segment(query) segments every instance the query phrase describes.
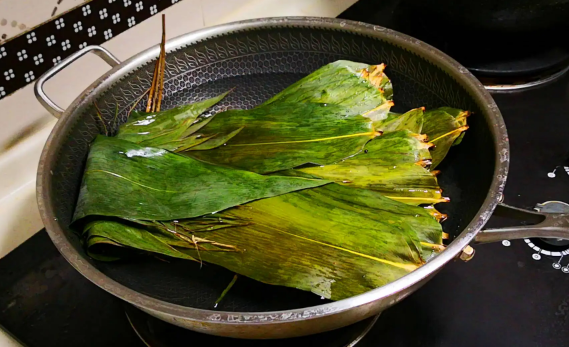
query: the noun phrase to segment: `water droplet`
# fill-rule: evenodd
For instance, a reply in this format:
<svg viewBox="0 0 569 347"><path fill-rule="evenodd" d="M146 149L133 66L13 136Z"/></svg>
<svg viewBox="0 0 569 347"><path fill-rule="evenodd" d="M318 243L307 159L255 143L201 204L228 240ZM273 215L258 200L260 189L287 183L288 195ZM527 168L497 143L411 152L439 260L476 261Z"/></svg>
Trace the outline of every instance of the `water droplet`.
<svg viewBox="0 0 569 347"><path fill-rule="evenodd" d="M214 308L217 308L218 307L218 303L215 303L214 306Z"/></svg>
<svg viewBox="0 0 569 347"><path fill-rule="evenodd" d="M134 123L131 123L135 126L141 126L148 125L154 122L156 120L152 119L148 119L144 120L140 120ZM152 118L151 116L150 118Z"/></svg>
<svg viewBox="0 0 569 347"><path fill-rule="evenodd" d="M59 219L55 218L54 217L54 221L57 221Z"/></svg>
<svg viewBox="0 0 569 347"><path fill-rule="evenodd" d="M320 299L324 300L326 298L323 296L321 296Z"/></svg>
<svg viewBox="0 0 569 347"><path fill-rule="evenodd" d="M367 148L366 150L365 148L364 153L368 153L369 152Z"/></svg>

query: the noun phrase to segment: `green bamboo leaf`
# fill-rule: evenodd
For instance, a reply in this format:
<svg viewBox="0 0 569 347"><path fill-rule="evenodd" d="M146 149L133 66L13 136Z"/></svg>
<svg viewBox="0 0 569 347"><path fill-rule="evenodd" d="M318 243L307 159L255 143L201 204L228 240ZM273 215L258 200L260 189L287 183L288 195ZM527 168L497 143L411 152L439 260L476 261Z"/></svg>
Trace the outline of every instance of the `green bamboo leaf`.
<svg viewBox="0 0 569 347"><path fill-rule="evenodd" d="M370 65L346 61L338 61L327 65L289 87L265 103L265 105L280 103L318 103L324 105L344 106L341 112L346 116L357 116L362 115L375 121L384 119L394 102L390 101L392 93L392 87L389 79L383 72L385 65ZM209 107L221 100L227 93L214 98L154 114L134 112L128 122L122 125L118 134L119 138L151 147L157 147L179 152L212 149L223 145L239 132L238 128L229 129L225 126L212 133L212 127L207 125L212 118L196 123L197 116ZM192 138L187 145L180 144L192 135L196 136L201 127L205 127L206 135L213 138L196 145ZM236 118L242 118L235 114L239 112L234 110L231 114ZM242 115L252 111L240 111ZM259 111L252 110L259 117ZM267 107L260 106L266 111ZM242 122L241 127L246 125ZM214 118L220 117L223 113Z"/></svg>
<svg viewBox="0 0 569 347"><path fill-rule="evenodd" d="M422 137L405 130L385 134L367 143L364 150L349 158L336 164L303 168L297 170L310 175L332 181L345 186L369 189L382 193L386 197L412 205L433 204L448 201L441 196L442 191L438 184L435 174L424 167L430 162L429 145L423 141Z"/></svg>
<svg viewBox="0 0 569 347"><path fill-rule="evenodd" d="M107 250L116 251L114 253L120 252L120 248L122 248L122 245L104 237L94 235L88 239L85 246L87 254L92 258L99 261L109 262L121 260L123 256L115 254L107 254ZM116 247L107 247L110 245ZM104 245L105 247L100 247Z"/></svg>
<svg viewBox="0 0 569 347"><path fill-rule="evenodd" d="M443 111L449 114L455 118L458 123L459 127L462 127L467 125L467 123L466 119L470 114L470 112L461 110L459 109L448 107L441 107L437 110ZM461 143L462 139L464 138L465 132L462 132L459 137L455 140L452 146L455 146Z"/></svg>
<svg viewBox="0 0 569 347"><path fill-rule="evenodd" d="M211 223L209 228L205 230L196 230L191 233L181 227L179 221L162 222L138 220L103 219L86 223L84 230L84 238L89 254L97 260L108 261L114 261L132 253L149 252L190 260L201 261L201 259L196 259L187 253L188 249L215 252L235 252L239 250L234 246L223 244L208 240L196 235L201 231L218 230L222 228L214 228L215 224ZM242 223L241 227L249 223ZM111 245L117 247L105 247Z"/></svg>
<svg viewBox="0 0 569 347"><path fill-rule="evenodd" d="M405 129L410 131L427 135L428 140L436 147L431 149L432 161L431 170L437 167L447 154L451 146L457 145L461 142L464 135L464 131L468 129L467 122L467 118L470 112L448 107L442 107L437 109L431 110L424 112L424 108L420 108L412 110L400 115L391 112L386 119L382 121L374 122L374 127L379 130L385 132L391 132Z"/></svg>
<svg viewBox="0 0 569 347"><path fill-rule="evenodd" d="M204 143L194 147L189 148L193 151L207 150L216 148L221 146L225 144L243 130L244 126L243 126L231 131L224 135L214 134L211 139Z"/></svg>
<svg viewBox="0 0 569 347"><path fill-rule="evenodd" d="M183 133L182 132L181 138L184 138L191 135L196 133L199 130L209 123L213 118L213 116L209 116L211 117L203 118L205 117L198 118L198 120L194 123Z"/></svg>
<svg viewBox="0 0 569 347"><path fill-rule="evenodd" d="M349 188L335 184L313 190L333 197L337 200L343 201L349 205L356 206L355 210L369 214L377 217L381 220L395 219L403 221L414 228L417 233L420 242L425 243L438 245L442 244L442 230L440 225L436 216L438 212L434 208L428 209L406 205L400 202L385 197L381 194L369 190ZM350 191L354 195L347 196ZM384 212L386 215L379 215Z"/></svg>
<svg viewBox="0 0 569 347"><path fill-rule="evenodd" d="M417 108L409 111L403 114L399 115L394 113L390 113L385 119L374 123L374 127L379 130L385 133L397 131L402 130L408 130L412 132L417 134L421 134L423 128L424 118L423 114L424 112L424 108Z"/></svg>
<svg viewBox="0 0 569 347"><path fill-rule="evenodd" d="M386 197L412 205L429 204L433 204L448 201L441 196L441 190L437 182L436 177L426 169L416 164L401 164L393 168L382 166L348 165L339 164L335 165L325 166L322 168L303 169L304 172L351 187L358 187L373 190L381 193Z"/></svg>
<svg viewBox="0 0 569 347"><path fill-rule="evenodd" d="M350 115L362 115L382 105L392 98L393 92L391 82L384 73L385 64L371 65L343 60L340 60L326 65L288 87L267 101L265 105L277 102L302 103L306 102L339 105L349 108Z"/></svg>
<svg viewBox="0 0 569 347"><path fill-rule="evenodd" d="M394 119L402 115L400 113L392 112L390 110L390 113L389 111L385 120L383 120L383 122L389 122ZM380 124L382 123L378 123Z"/></svg>
<svg viewBox="0 0 569 347"><path fill-rule="evenodd" d="M466 119L469 114L468 112L450 108L440 108L424 112L424 124L422 133L427 135L429 141L436 146L431 150L432 160L431 170L436 168L447 154L453 144L462 140L462 136L468 128Z"/></svg>
<svg viewBox="0 0 569 347"><path fill-rule="evenodd" d="M248 223L244 225L208 231L194 231L193 235L201 240L197 243L200 248L188 242L171 244L173 248L194 258L223 266L235 272L269 284L282 285L310 291L327 298L338 300L362 293L390 282L419 267L430 253L424 248L439 241L442 234L441 226L425 209L398 203L371 191L332 185L299 191L253 202L218 213L214 217ZM235 246L235 251L219 252L205 249L210 243ZM151 222L139 225L139 229L151 233ZM129 240L122 240L121 244L130 248ZM206 223L216 223L210 214ZM194 218L191 223L203 222L201 218ZM113 229L114 234L123 232ZM99 246L111 247L108 243Z"/></svg>
<svg viewBox="0 0 569 347"><path fill-rule="evenodd" d="M246 226L250 224L250 220L231 216L224 215L221 213L213 213L196 218L171 221L157 221L139 220L129 219L130 222L143 225L149 227L153 230L157 228L160 232L156 232L155 236L170 244L173 244L179 247L187 247L187 242L175 235L175 233L179 233L191 239L191 235L200 232L209 232L215 230Z"/></svg>
<svg viewBox="0 0 569 347"><path fill-rule="evenodd" d="M282 194L296 190L315 187L328 183L327 181L301 178L272 176L261 176L250 172L224 168L204 163L188 157L171 153L161 149L140 146L136 144L118 139L99 136L93 144L89 154L74 218L74 221L89 215L114 216L123 218L153 220L168 220L194 217L221 210L250 201Z"/></svg>
<svg viewBox="0 0 569 347"><path fill-rule="evenodd" d="M374 165L396 165L402 163L417 163L431 159L430 151L431 145L425 142L425 136L414 133L408 130L401 130L383 134L368 142L365 146L366 151L362 151L351 157L345 160L345 162Z"/></svg>
<svg viewBox="0 0 569 347"><path fill-rule="evenodd" d="M147 146L159 147L170 150L175 149L176 142L192 134L208 122L200 122L196 123L198 116L224 98L230 92L227 92L215 97L198 102L180 106L165 111L150 113L133 111L126 123L121 125L116 136L117 138Z"/></svg>
<svg viewBox="0 0 569 347"><path fill-rule="evenodd" d="M93 251L96 246L102 244L111 244L115 246L119 245L133 249L156 253L184 259L195 260L193 257L177 250L171 245L158 237L136 225L129 225L124 221L120 222L107 220L97 220L86 224L84 231L89 235L86 240L88 249L90 249L92 254L98 254ZM99 259L102 257L99 254Z"/></svg>
<svg viewBox="0 0 569 347"><path fill-rule="evenodd" d="M381 121L385 119L389 116L391 107L394 105L393 101L387 101L379 106L364 113L361 115L368 118L375 122L377 122Z"/></svg>
<svg viewBox="0 0 569 347"><path fill-rule="evenodd" d="M263 173L289 169L306 163L329 164L339 161L362 150L365 143L379 135L373 128L371 120L365 117L350 115L347 109L343 106L306 103L283 103L279 102L249 110L231 110L217 114L200 132L204 134L232 134L231 131L239 131L236 135L221 146L207 151L200 151L212 141L217 141L218 136L184 153L194 158L210 163ZM214 146L221 144L215 142Z"/></svg>
<svg viewBox="0 0 569 347"><path fill-rule="evenodd" d="M199 145L209 140L218 136L217 134L210 135L208 136L204 136L200 134L196 134L198 135L191 135L179 141L176 142L178 142L178 146L174 149L171 151L177 152L181 152L186 151Z"/></svg>

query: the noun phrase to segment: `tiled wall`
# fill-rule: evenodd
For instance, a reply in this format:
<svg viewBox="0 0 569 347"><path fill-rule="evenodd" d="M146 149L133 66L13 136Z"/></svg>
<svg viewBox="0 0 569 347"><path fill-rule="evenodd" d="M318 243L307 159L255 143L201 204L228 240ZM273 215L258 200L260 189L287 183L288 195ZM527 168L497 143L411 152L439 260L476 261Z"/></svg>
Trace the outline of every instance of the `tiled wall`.
<svg viewBox="0 0 569 347"><path fill-rule="evenodd" d="M180 0L92 0L5 42L0 45L0 99L32 82L53 66L72 53L88 45L94 44L98 45L178 2Z"/></svg>
<svg viewBox="0 0 569 347"><path fill-rule="evenodd" d="M82 5L92 0L0 0L0 44L26 32L74 8Z"/></svg>
<svg viewBox="0 0 569 347"><path fill-rule="evenodd" d="M101 44L124 31L135 26L146 19L182 0L91 0L87 1L75 0L0 0L0 100L35 80L51 67L72 53L87 45ZM194 18L197 13L201 17L200 26L209 26L236 20L272 16L303 15L336 16L357 0L227 0L202 0L192 1L192 13L187 16Z"/></svg>

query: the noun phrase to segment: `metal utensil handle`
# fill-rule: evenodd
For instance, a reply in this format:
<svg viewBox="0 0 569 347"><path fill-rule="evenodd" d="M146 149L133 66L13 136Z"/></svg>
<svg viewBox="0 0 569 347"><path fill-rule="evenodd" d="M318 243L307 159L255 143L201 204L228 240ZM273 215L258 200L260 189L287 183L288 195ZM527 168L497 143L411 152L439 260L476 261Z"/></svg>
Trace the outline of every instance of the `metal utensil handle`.
<svg viewBox="0 0 569 347"><path fill-rule="evenodd" d="M499 204L494 211L494 215L508 217L528 222L534 224L514 227L509 227L493 229L486 229L479 232L474 240L478 243L484 243L526 238L552 238L569 239L569 214L565 213L551 213L535 212L510 206L503 204Z"/></svg>
<svg viewBox="0 0 569 347"><path fill-rule="evenodd" d="M50 69L41 76L35 83L34 91L37 99L44 107L47 111L57 118L60 118L64 111L64 109L60 107L45 94L43 87L44 83L55 75L60 71L87 53L92 52L101 58L113 68L121 63L116 57L103 47L95 45L84 47L84 48L72 54Z"/></svg>

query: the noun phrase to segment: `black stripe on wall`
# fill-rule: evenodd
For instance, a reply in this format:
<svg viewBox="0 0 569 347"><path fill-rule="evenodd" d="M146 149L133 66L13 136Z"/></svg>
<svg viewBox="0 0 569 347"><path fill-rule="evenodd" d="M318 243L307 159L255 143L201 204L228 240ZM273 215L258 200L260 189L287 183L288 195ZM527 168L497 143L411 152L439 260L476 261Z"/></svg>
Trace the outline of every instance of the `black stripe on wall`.
<svg viewBox="0 0 569 347"><path fill-rule="evenodd" d="M88 45L99 45L123 32L181 0L93 0L75 9L49 21L31 31L6 42L0 46L0 99L31 83L49 69L71 54Z"/></svg>

